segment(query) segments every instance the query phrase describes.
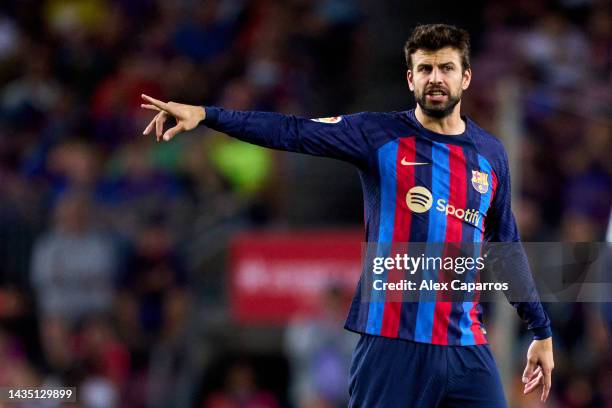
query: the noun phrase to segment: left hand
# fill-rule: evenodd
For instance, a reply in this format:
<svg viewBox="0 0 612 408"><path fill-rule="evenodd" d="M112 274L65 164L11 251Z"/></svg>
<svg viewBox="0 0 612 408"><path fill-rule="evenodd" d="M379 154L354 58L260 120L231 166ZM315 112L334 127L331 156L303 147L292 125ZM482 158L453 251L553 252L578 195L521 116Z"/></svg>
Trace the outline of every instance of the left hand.
<svg viewBox="0 0 612 408"><path fill-rule="evenodd" d="M524 384L524 394L530 393L541 385L543 386L541 398L541 402L545 402L549 394L551 386L551 376L554 366L552 338L540 340L534 340L529 347L527 354L527 364L523 373L522 380Z"/></svg>

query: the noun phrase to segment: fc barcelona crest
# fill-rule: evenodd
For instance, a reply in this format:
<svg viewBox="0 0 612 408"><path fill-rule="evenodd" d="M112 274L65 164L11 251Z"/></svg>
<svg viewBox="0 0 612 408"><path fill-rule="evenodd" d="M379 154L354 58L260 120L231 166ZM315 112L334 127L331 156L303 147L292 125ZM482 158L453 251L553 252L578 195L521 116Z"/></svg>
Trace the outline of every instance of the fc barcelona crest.
<svg viewBox="0 0 612 408"><path fill-rule="evenodd" d="M486 194L489 188L488 177L489 174L475 170L472 170L472 176L471 183L475 190L482 194Z"/></svg>

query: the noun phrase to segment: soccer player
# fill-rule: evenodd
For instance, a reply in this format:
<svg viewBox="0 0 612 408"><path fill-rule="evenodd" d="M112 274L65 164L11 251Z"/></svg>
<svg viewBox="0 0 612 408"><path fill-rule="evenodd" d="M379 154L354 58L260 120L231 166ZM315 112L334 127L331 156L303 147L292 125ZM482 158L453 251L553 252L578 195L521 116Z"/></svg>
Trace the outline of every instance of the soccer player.
<svg viewBox="0 0 612 408"><path fill-rule="evenodd" d="M510 203L510 182L507 156L501 142L460 113L462 94L469 86L472 74L469 56L469 35L463 30L450 25L435 24L417 26L405 46L408 85L418 103L414 110L386 113L367 112L313 120L267 112L243 112L208 106L203 107L160 101L145 95L142 107L159 112L142 133L149 134L154 128L158 140L170 140L179 133L193 129L200 123L239 139L265 147L339 159L354 164L358 169L364 191L366 232L365 241L369 243L423 242L438 243L520 242ZM478 302L433 301L429 302L394 302L384 296L367 299L363 274L346 320L345 328L362 334L352 361L349 389L351 407L383 408L418 407L505 407L506 403L499 375L487 341L481 317L482 309ZM542 386L541 400L546 401L550 390L553 356L550 322L539 301L511 302L535 337L527 353L527 363L523 374L524 392L529 393ZM522 281L529 291L534 290L532 278L522 248L513 277ZM177 124L164 132L164 123L171 116ZM441 210L431 203L441 203L446 207Z"/></svg>

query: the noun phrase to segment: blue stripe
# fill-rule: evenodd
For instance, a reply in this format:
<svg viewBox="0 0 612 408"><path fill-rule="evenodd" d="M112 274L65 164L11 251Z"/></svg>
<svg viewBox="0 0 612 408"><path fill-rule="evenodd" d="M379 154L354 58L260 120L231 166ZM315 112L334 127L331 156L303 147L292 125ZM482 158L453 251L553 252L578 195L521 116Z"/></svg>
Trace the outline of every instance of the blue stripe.
<svg viewBox="0 0 612 408"><path fill-rule="evenodd" d="M398 141L395 140L381 147L378 152L378 160L381 190L380 203L379 234L377 242L377 257L384 257L389 255L393 234L395 212L396 194L396 164L398 148ZM366 333L380 335L382 323L385 301L385 291L377 291L372 288L371 292ZM386 283L388 273L385 271L378 277Z"/></svg>
<svg viewBox="0 0 612 408"><path fill-rule="evenodd" d="M437 142L433 142L432 155L432 188L433 202L432 207L429 212L428 239L428 243L425 256L430 257L436 257L441 256L441 252L446 233L446 214L435 209L437 200L442 198L448 202L450 186L449 181L450 172L449 163L449 148L445 145ZM432 333L435 308L435 291L420 291L421 299L418 310L415 333L415 340L423 342L431 342ZM437 281L438 270L433 270L423 269L423 279Z"/></svg>
<svg viewBox="0 0 612 408"><path fill-rule="evenodd" d="M480 170L478 161L477 154L473 149L464 149L467 165L466 174L467 178L466 183L467 192L466 199L466 209L474 209L479 210L481 199L481 195L471 184L472 170ZM472 302L468 299L472 299L473 292L464 294L466 300L458 304L458 308L460 312L458 319L458 324L461 334L458 344L465 345L473 345L476 343L474 335L471 329L471 321L469 313L472 307ZM464 223L462 232L463 242L466 242L466 251L471 251L474 257L479 256L478 250L475 246L474 242L474 238L479 236L480 229L469 223ZM466 271L464 281L467 283L474 282L476 270L475 267Z"/></svg>
<svg viewBox="0 0 612 408"><path fill-rule="evenodd" d="M462 333L460 341L460 345L474 345L476 342L473 334L471 330L470 312L473 304L469 301L464 301L462 304L462 308L463 312L460 319L459 324Z"/></svg>

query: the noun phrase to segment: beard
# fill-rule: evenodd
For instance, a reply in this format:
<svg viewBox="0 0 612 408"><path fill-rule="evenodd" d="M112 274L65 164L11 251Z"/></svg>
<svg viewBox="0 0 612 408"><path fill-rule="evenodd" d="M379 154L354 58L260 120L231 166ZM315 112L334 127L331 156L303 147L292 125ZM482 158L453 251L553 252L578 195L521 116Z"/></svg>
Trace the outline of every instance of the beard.
<svg viewBox="0 0 612 408"><path fill-rule="evenodd" d="M459 90L458 94L454 94L449 91L445 90L447 97L447 101L443 103L432 103L427 101L426 95L432 89L426 89L422 92L413 91L416 102L427 116L440 119L446 117L452 113L456 105L461 101L462 91Z"/></svg>

